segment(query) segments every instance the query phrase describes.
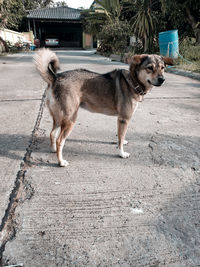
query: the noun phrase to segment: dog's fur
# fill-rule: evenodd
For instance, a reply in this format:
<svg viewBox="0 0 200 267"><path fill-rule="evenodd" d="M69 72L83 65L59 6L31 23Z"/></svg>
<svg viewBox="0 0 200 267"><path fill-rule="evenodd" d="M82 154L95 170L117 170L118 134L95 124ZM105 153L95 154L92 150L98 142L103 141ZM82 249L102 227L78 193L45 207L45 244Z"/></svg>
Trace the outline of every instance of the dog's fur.
<svg viewBox="0 0 200 267"><path fill-rule="evenodd" d="M34 58L37 69L42 77L48 83L47 94L47 104L51 115L53 119L53 127L50 136L51 146L52 152L57 152L58 162L60 166L67 166L68 162L63 159L62 152L65 140L69 135L72 130L77 117L79 106L90 111L118 117L118 138L121 158L127 158L130 154L123 151L123 145L126 144L125 137L129 121L137 106L138 102L142 100L145 94L151 90L153 86L160 86L165 80L163 76L165 64L173 65L171 58L166 58L156 55L135 55L131 60L129 71L122 69L117 69L111 72L104 74L100 74L83 69L79 69L58 73L59 67L59 61L55 53L48 49L41 49L36 54Z"/></svg>

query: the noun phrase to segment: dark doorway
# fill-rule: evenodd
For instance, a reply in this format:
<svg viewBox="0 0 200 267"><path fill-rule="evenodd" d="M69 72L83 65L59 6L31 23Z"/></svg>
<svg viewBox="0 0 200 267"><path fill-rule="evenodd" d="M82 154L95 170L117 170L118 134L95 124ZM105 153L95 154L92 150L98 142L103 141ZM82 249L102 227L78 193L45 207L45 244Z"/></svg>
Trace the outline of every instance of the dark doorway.
<svg viewBox="0 0 200 267"><path fill-rule="evenodd" d="M45 43L45 39L49 37L50 36L54 36L58 38L60 43L61 48L62 47L71 47L82 48L82 43L83 43L82 39L83 33L82 26L80 23L64 22L58 22L36 21L37 34L37 38L40 39L40 42L43 47Z"/></svg>

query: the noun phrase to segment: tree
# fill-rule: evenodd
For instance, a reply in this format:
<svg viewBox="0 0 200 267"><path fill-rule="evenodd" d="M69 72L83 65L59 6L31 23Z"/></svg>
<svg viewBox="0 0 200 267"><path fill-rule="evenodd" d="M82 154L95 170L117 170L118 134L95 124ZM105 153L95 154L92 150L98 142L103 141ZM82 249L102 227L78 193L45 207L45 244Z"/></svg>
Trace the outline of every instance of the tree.
<svg viewBox="0 0 200 267"><path fill-rule="evenodd" d="M103 52L114 53L119 53L122 55L126 50L128 45L130 34L130 27L128 23L123 21L122 21L117 20L112 23L108 23L104 25L101 31L98 35L99 38L101 42L100 48Z"/></svg>
<svg viewBox="0 0 200 267"><path fill-rule="evenodd" d="M130 22L132 30L135 36L142 41L143 47L144 52L147 52L151 50L153 46L153 42L156 31L156 29L158 22L157 17L157 13L158 12L154 11L154 6L158 5L158 0L125 0L126 5L124 11L126 12L130 12L134 15L130 18Z"/></svg>
<svg viewBox="0 0 200 267"><path fill-rule="evenodd" d="M25 10L23 4L21 0L12 0L6 1L4 0L5 3L7 3L7 13L8 11L7 18L6 27L7 27L12 30L18 30L20 24L24 16L26 15Z"/></svg>
<svg viewBox="0 0 200 267"><path fill-rule="evenodd" d="M85 32L90 34L93 35L94 39L101 31L104 24L105 26L105 24L108 19L107 14L106 16L105 12L98 12L97 10L93 10L89 9L87 10L85 10L81 11L81 20L83 24L83 28Z"/></svg>
<svg viewBox="0 0 200 267"><path fill-rule="evenodd" d="M85 32L86 32L93 35L94 37L98 35L98 33L100 33L103 26L108 23L112 23L117 20L119 20L121 9L120 0L96 0L88 10L83 10L81 13L81 18Z"/></svg>
<svg viewBox="0 0 200 267"><path fill-rule="evenodd" d="M187 22L190 26L191 31L192 29L193 35L196 39L196 43L200 45L200 1L198 0L175 0L177 1L171 0L161 0L163 11L163 13L168 15L169 16L169 20L175 25L179 27L180 26L181 27L182 26L184 22ZM179 24L177 24L178 19L181 15L181 19L182 18Z"/></svg>
<svg viewBox="0 0 200 267"><path fill-rule="evenodd" d="M12 30L19 30L22 22L23 20L26 16L26 11L31 9L40 8L46 7L53 3L53 0L0 0L0 28L4 28L6 27ZM0 42L3 43L4 47L5 47L6 51L8 51L8 47L6 41L1 38L0 37Z"/></svg>
<svg viewBox="0 0 200 267"><path fill-rule="evenodd" d="M22 0L22 2L26 11L27 10L42 8L49 7L51 6L52 3L53 5L53 0Z"/></svg>
<svg viewBox="0 0 200 267"><path fill-rule="evenodd" d="M97 3L97 9L98 7L98 6L103 9L107 17L111 20L115 20L116 18L118 19L120 15L121 11L121 7L120 2L119 0L98 0L94 1Z"/></svg>
<svg viewBox="0 0 200 267"><path fill-rule="evenodd" d="M0 28L3 28L7 27L14 30L17 30L20 23L25 13L25 11L22 3L21 0L1 0L0 5ZM0 37L0 41L4 46L7 53L9 49L8 48L6 41L4 40Z"/></svg>
<svg viewBox="0 0 200 267"><path fill-rule="evenodd" d="M55 3L53 3L53 7L59 7L64 6L68 6L66 2L64 1L59 1Z"/></svg>

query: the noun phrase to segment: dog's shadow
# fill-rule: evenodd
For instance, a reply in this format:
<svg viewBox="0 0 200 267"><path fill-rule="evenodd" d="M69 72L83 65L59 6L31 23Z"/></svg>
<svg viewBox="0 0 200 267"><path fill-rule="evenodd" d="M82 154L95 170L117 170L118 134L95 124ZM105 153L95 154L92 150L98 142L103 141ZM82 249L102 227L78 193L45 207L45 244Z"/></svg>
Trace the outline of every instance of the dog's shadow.
<svg viewBox="0 0 200 267"><path fill-rule="evenodd" d="M48 137L37 137L33 145L32 137L27 135L9 134L0 134L0 158L7 158L18 161L23 161L28 149L30 149L31 155L30 162L28 162L28 165L33 166L37 165L38 166L46 166L57 167L58 165L42 159L41 154L39 157L38 154L34 157L32 157L32 153L34 156L34 152L39 153L54 155L56 161L57 161L56 157L56 153L51 153L50 146L50 142ZM108 153L101 153L100 151L96 152L86 150L86 151L80 149L81 144L89 144L112 145L116 145L117 148L117 142L111 141L103 141L83 139L67 139L66 142L63 153L68 153L71 155L76 157L78 155L93 156L110 157L114 158L118 157L114 154ZM76 149L77 145L78 145L78 149ZM76 146L74 145L75 143L77 144Z"/></svg>
<svg viewBox="0 0 200 267"><path fill-rule="evenodd" d="M87 158L119 158L118 154L116 153L110 153L110 146L115 146L113 147L117 148L117 142L111 141L92 140L86 139L70 139L70 138L66 140L63 150L64 157L67 156L67 158L74 158L78 156L80 160L83 160ZM56 153L52 153L50 149L50 143L49 138L45 137L39 137L37 141L38 141L34 150L34 152L38 153L42 153L48 157L57 159ZM42 158L40 163L39 161L34 158L33 159L33 164L42 165L49 165L53 167L55 166L54 164L50 164L49 161L45 163ZM97 145L102 145L105 147L100 150L99 146ZM105 153L101 152L101 151L105 151L105 148L109 152Z"/></svg>
<svg viewBox="0 0 200 267"><path fill-rule="evenodd" d="M184 167L198 168L200 155L199 154L199 147L200 141L199 137L167 135L159 134L150 135L146 134L139 134L135 133L130 139L132 139L127 149L132 155L129 161L131 163L134 158L134 165L143 166L146 164L150 166L157 165L169 166L174 168L175 166ZM31 136L12 134L0 134L0 155L3 163L8 158L12 160L19 161L19 165L24 159L28 150L31 154L30 162L26 162L32 166L42 166L57 167L57 157L55 153L51 153L50 149L49 138L45 136L37 136L33 141ZM111 141L88 139L80 139L70 138L66 140L66 144L63 150L64 157L72 161L78 157L78 160L83 161L87 160L92 161L102 160L106 161L119 158L117 147L117 141Z"/></svg>
<svg viewBox="0 0 200 267"><path fill-rule="evenodd" d="M88 143L93 144L98 144L113 145L117 145L117 140L116 142L114 141L107 141L93 140L77 139L67 139L66 143L67 142L71 143L69 142L82 143L90 144Z"/></svg>

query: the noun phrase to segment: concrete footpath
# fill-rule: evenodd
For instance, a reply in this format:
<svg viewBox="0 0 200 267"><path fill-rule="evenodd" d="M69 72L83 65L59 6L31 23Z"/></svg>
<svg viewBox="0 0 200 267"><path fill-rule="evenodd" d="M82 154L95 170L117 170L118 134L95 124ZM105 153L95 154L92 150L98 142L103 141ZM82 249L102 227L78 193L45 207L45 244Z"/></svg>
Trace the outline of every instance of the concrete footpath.
<svg viewBox="0 0 200 267"><path fill-rule="evenodd" d="M127 135L128 144L124 149L132 154L129 159L119 159L116 147L116 118L80 110L74 130L66 142L63 155L71 164L65 168L58 167L56 155L50 152L49 137L52 121L45 105L45 84L36 71L32 62L32 52L0 57L0 115L1 119L0 140L0 266L14 265L28 267L103 266L155 266L200 266L200 82L189 78L166 73L166 83L161 87L153 89L139 106L130 124ZM77 68L84 68L102 73L118 68L129 68L125 64L110 61L103 57L95 55L93 51L64 51L60 50L56 52L60 59L62 71Z"/></svg>

